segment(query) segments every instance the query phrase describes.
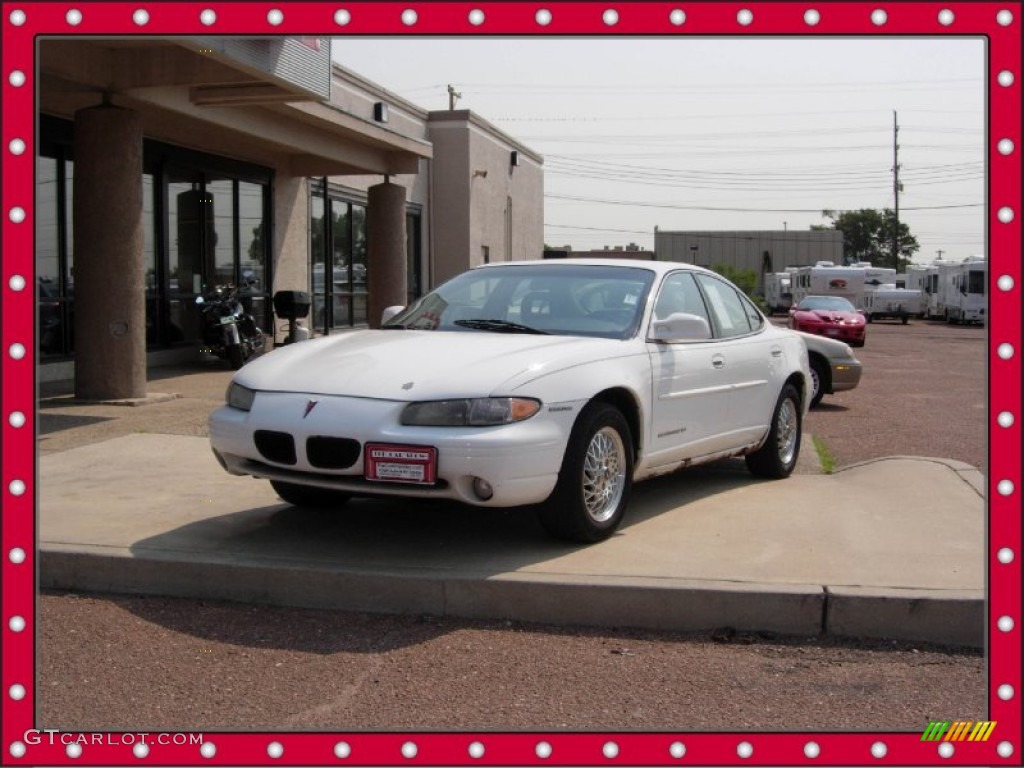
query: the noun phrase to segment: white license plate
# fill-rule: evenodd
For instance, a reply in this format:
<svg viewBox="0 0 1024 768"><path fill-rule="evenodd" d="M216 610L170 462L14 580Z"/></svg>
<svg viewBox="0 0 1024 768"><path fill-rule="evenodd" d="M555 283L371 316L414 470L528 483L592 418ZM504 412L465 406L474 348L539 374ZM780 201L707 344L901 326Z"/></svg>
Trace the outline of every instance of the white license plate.
<svg viewBox="0 0 1024 768"><path fill-rule="evenodd" d="M435 447L392 444L366 444L364 451L364 473L367 480L431 485L436 482L437 458L437 451Z"/></svg>

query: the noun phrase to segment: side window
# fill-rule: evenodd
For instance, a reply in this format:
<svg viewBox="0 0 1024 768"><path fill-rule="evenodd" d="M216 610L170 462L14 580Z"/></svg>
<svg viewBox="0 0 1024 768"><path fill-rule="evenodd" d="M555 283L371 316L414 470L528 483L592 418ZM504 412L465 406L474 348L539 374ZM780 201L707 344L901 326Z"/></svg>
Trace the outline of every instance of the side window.
<svg viewBox="0 0 1024 768"><path fill-rule="evenodd" d="M654 318L663 320L675 313L688 313L702 317L712 326L705 303L695 282L693 275L687 272L678 272L668 276L663 283L654 307Z"/></svg>
<svg viewBox="0 0 1024 768"><path fill-rule="evenodd" d="M763 324L763 317L754 304L744 295L740 295L739 297L746 313L751 330L759 330Z"/></svg>
<svg viewBox="0 0 1024 768"><path fill-rule="evenodd" d="M698 275L697 279L707 298L717 335L721 337L732 337L746 334L751 331L750 321L743 303L737 291L724 282L706 275Z"/></svg>

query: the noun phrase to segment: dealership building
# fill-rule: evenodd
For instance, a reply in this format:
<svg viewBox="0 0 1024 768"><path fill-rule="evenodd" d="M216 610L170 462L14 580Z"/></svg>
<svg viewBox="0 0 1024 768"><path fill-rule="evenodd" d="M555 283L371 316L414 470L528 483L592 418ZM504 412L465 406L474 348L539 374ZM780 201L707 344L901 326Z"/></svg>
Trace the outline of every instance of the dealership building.
<svg viewBox="0 0 1024 768"><path fill-rule="evenodd" d="M74 378L76 396L89 400L144 397L147 366L191 359L197 355L201 320L194 299L213 286L228 283L243 286L244 301L261 326L283 339L281 319L274 316L272 297L279 290L297 290L311 293L310 323L319 335L376 325L385 306L404 304L466 268L491 261L540 258L543 250L543 157L469 110L426 111L331 61L328 38L52 38L39 41L36 164L36 270L39 301L38 338L41 382Z"/></svg>

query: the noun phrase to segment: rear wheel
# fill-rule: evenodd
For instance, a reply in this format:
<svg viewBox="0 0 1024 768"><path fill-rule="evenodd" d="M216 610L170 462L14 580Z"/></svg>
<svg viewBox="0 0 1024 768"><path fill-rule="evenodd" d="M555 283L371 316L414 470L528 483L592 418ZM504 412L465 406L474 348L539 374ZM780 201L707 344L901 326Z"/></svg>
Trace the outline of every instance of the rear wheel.
<svg viewBox="0 0 1024 768"><path fill-rule="evenodd" d="M757 476L775 479L784 478L791 474L797 463L802 433L802 419L800 395L794 385L786 384L783 388L775 408L768 436L761 448L745 457L749 472Z"/></svg>
<svg viewBox="0 0 1024 768"><path fill-rule="evenodd" d="M580 415L572 430L555 490L539 511L539 519L544 528L557 538L586 543L596 542L608 538L620 524L626 508L631 487L633 470L633 452L629 426L620 411L609 404L598 402L587 406Z"/></svg>
<svg viewBox="0 0 1024 768"><path fill-rule="evenodd" d="M346 504L352 498L349 494L324 488L300 485L276 480L270 480L270 484L281 499L290 504L302 507L338 508Z"/></svg>

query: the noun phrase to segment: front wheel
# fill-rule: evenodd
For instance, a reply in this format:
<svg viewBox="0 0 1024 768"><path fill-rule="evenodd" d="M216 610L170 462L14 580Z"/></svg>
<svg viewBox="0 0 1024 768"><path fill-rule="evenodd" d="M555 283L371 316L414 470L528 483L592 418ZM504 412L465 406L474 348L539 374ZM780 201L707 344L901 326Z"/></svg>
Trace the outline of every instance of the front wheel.
<svg viewBox="0 0 1024 768"><path fill-rule="evenodd" d="M818 405L823 398L827 385L827 373L825 365L819 358L815 357L810 360L811 386L812 387L810 405L813 407Z"/></svg>
<svg viewBox="0 0 1024 768"><path fill-rule="evenodd" d="M775 408L768 436L761 448L746 456L745 460L749 471L754 475L774 479L781 479L791 474L796 465L799 453L802 431L802 419L800 395L794 385L786 384L783 388Z"/></svg>
<svg viewBox="0 0 1024 768"><path fill-rule="evenodd" d="M270 480L270 484L281 499L290 504L301 507L338 508L345 505L351 498L349 494L320 487L300 485L276 480Z"/></svg>
<svg viewBox="0 0 1024 768"><path fill-rule="evenodd" d="M558 538L585 543L601 541L611 536L622 521L631 489L633 470L633 450L629 426L621 412L609 404L599 402L588 405L582 412L572 430L555 490L539 511L539 521L548 532Z"/></svg>

